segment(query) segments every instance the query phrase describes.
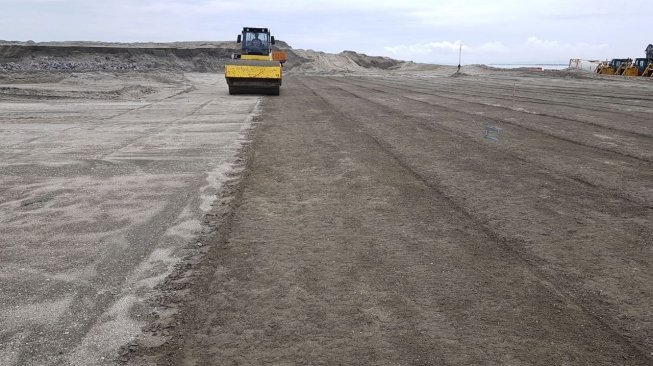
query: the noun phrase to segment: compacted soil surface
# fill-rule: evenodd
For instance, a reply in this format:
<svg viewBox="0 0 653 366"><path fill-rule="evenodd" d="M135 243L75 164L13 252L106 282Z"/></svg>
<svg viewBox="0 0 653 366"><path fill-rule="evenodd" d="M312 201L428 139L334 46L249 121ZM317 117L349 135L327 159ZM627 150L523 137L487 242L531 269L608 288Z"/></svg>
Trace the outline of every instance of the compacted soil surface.
<svg viewBox="0 0 653 366"><path fill-rule="evenodd" d="M211 214L215 230L205 246L160 287L162 308L173 309L154 320L138 344L132 344L122 361L134 364L235 365L279 364L378 365L653 365L653 83L646 80L586 77L572 73L489 72L469 74L415 73L359 76L293 76L285 79L280 97L264 98L251 144L241 152L245 167L238 180L225 189Z"/></svg>
<svg viewBox="0 0 653 366"><path fill-rule="evenodd" d="M0 365L91 365L112 363L120 347L139 335L147 317L155 309L147 302L154 294L154 286L163 280L183 256L188 245L197 249L196 235L209 228L202 225L205 214L231 171L257 108L258 98L229 97L222 74L183 74L160 71L153 73L52 73L0 74Z"/></svg>

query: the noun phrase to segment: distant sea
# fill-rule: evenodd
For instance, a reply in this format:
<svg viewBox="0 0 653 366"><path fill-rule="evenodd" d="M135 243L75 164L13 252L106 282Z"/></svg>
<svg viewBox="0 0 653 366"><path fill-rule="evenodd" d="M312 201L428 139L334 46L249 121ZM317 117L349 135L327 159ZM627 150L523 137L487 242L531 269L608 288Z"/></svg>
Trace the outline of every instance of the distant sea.
<svg viewBox="0 0 653 366"><path fill-rule="evenodd" d="M545 70L561 70L570 66L567 64L488 64L488 66L499 68L505 68L509 69L514 68L541 68Z"/></svg>

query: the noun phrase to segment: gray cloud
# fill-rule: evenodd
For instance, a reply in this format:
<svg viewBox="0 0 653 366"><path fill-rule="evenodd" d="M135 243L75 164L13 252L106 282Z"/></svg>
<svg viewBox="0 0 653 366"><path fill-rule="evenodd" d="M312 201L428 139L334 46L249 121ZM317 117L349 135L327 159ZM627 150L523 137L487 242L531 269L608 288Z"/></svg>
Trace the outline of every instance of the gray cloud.
<svg viewBox="0 0 653 366"><path fill-rule="evenodd" d="M507 0L483 1L446 1L320 0L310 2L279 0L272 3L257 3L236 1L188 0L165 1L147 0L138 1L108 0L103 2L70 0L0 0L0 39L45 41L52 40L142 41L223 40L233 39L243 25L267 26L281 39L298 48L308 48L330 52L350 50L424 62L457 63L456 41L465 44L464 60L470 63L532 62L565 62L570 58L642 57L645 46L653 41L645 32L632 31L625 38L623 29L644 29L650 21L645 13L634 8L622 7L617 11L606 1L532 0L528 2Z"/></svg>

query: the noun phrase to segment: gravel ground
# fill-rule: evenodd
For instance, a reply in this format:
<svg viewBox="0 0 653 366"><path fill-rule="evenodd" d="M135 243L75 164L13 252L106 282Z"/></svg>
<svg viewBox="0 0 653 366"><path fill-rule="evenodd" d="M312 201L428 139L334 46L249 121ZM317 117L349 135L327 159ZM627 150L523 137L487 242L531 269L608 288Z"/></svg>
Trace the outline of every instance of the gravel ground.
<svg viewBox="0 0 653 366"><path fill-rule="evenodd" d="M157 311L148 301L154 295L153 288L168 275L190 247L203 245L195 239L204 231L212 231L203 222L204 214L210 210L216 194L231 174L260 97L229 97L221 74L171 74L161 71L156 73L5 74L0 89L0 275L2 286L0 294L0 365L76 365L113 364L119 348L139 334L146 318Z"/></svg>
<svg viewBox="0 0 653 366"><path fill-rule="evenodd" d="M0 72L0 279L0 365L176 364L577 365L649 365L653 363L653 168L653 82L569 71L555 72L508 71L469 66L453 76L454 68L404 65L391 71L360 69L360 55L347 54L348 61L331 55L296 53L313 64L285 78L280 97L228 96L222 75L172 72Z"/></svg>
<svg viewBox="0 0 653 366"><path fill-rule="evenodd" d="M299 76L287 78L281 97L266 99L241 178L226 192L228 207L214 212L219 229L207 250L165 282L162 304L178 311L174 316L160 318L126 359L133 364L214 364L543 365L649 365L653 363L653 274L652 82L579 76L571 74L472 70L452 78L444 72L378 76L317 77Z"/></svg>

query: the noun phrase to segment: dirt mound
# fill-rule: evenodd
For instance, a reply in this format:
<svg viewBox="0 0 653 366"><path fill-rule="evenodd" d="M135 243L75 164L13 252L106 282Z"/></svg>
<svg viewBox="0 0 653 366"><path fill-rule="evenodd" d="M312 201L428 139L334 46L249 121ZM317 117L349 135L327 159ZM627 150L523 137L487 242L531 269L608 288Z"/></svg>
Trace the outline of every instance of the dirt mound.
<svg viewBox="0 0 653 366"><path fill-rule="evenodd" d="M182 73L163 70L156 70L145 72L136 71L114 72L97 71L85 72L49 72L45 71L0 73L0 101L31 101L42 100L93 100L142 101L154 98L164 98L169 95L170 90L180 90L190 91L189 81Z"/></svg>
<svg viewBox="0 0 653 366"><path fill-rule="evenodd" d="M381 56L372 56L352 51L344 51L338 54L334 54L311 50L294 49L289 48L283 50L288 52L289 58L286 69L293 72L304 73L360 73L373 72L383 70L401 70L416 69L424 64L418 64L408 61L403 61Z"/></svg>
<svg viewBox="0 0 653 366"><path fill-rule="evenodd" d="M310 50L290 50L288 54L294 54L301 62L289 64L287 70L292 70L293 72L324 73L358 72L366 71L364 67L358 64L346 56L327 53Z"/></svg>
<svg viewBox="0 0 653 366"><path fill-rule="evenodd" d="M339 54L344 57L346 57L360 66L367 68L390 69L395 69L399 67L406 62L400 61L388 57L374 56L370 56L352 51L345 51Z"/></svg>
<svg viewBox="0 0 653 366"><path fill-rule="evenodd" d="M132 43L128 44L91 42L58 42L36 43L0 42L0 72L76 71L80 72L95 71L142 71L164 69L192 72L222 72L225 63L238 48L236 42L199 42L149 43ZM288 52L288 60L284 66L286 71L302 73L328 73L361 72L379 70L399 70L414 67L418 64L377 56L370 56L351 51L345 51L339 54L333 54L309 50L294 49L285 42L277 41L274 48Z"/></svg>
<svg viewBox="0 0 653 366"><path fill-rule="evenodd" d="M595 73L595 72L583 69L573 68L568 68L561 70L557 70L557 75L568 78L587 79L596 79L601 77L601 75Z"/></svg>
<svg viewBox="0 0 653 366"><path fill-rule="evenodd" d="M202 72L219 70L224 66L224 60L228 59L233 52L233 48L221 47L207 48L209 47L188 48L164 47L126 47L110 46L18 45L2 45L0 49L0 72L25 71L118 71L134 70L138 71L158 69L176 69L186 71L198 71Z"/></svg>

